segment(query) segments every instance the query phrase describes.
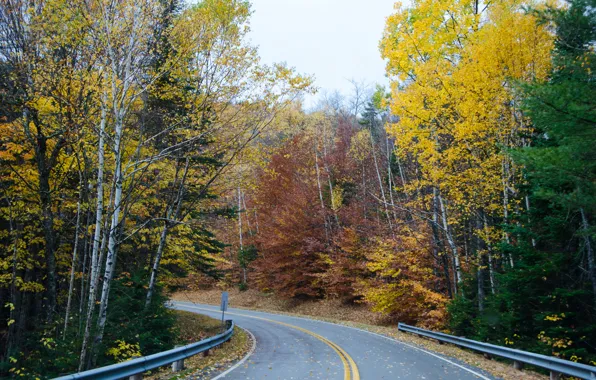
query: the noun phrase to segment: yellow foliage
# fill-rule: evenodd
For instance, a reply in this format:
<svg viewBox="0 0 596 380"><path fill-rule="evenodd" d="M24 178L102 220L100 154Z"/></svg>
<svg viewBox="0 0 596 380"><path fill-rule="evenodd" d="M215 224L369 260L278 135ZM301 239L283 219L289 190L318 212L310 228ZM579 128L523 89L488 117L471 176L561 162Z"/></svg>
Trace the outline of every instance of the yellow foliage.
<svg viewBox="0 0 596 380"><path fill-rule="evenodd" d="M442 328L446 317L445 305L447 301L445 296L432 290L432 283L436 280L428 261L429 257L424 236L404 229L403 235L397 238L397 243L392 241L378 241L367 254L367 268L377 276L361 282L361 291L366 302L372 305L372 310L380 312L407 323L417 323L430 328Z"/></svg>
<svg viewBox="0 0 596 380"><path fill-rule="evenodd" d="M518 173L513 172L508 158L500 147L521 146L519 131L529 128L518 107L518 102L512 89L517 81L545 78L550 68L550 54L553 44L553 36L532 15L522 10L533 3L513 0L502 0L490 3L482 10L475 10L471 2L419 0L406 9L398 5L396 14L388 18L385 32L381 45L382 54L388 60L387 72L393 78L391 110L400 120L389 126L388 131L396 140L402 157L415 157L421 169L421 178L413 181L406 190L413 191L423 186L437 186L454 210L461 212L463 217L472 215L476 210L484 210L490 215L500 216L503 212L502 194L505 181L520 181Z"/></svg>
<svg viewBox="0 0 596 380"><path fill-rule="evenodd" d="M123 340L115 340L116 346L109 348L106 353L109 356L113 357L117 362L121 362L137 357L141 357L140 347L138 343L128 343Z"/></svg>

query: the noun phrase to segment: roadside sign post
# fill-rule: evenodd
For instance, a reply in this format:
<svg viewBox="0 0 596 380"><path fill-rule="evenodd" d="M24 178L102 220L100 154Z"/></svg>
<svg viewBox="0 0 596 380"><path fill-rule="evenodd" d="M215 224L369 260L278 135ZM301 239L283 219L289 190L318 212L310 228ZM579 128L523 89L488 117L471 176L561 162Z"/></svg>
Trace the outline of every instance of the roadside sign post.
<svg viewBox="0 0 596 380"><path fill-rule="evenodd" d="M224 314L228 307L228 293L229 292L226 291L222 292L220 309L222 312L222 320L221 318L222 323L222 327L225 331L225 327Z"/></svg>

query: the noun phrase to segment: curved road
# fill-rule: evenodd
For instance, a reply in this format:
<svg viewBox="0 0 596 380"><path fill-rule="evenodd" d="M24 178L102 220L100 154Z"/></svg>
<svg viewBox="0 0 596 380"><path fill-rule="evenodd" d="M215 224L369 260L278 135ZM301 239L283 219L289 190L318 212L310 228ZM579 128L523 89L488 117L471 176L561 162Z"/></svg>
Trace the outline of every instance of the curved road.
<svg viewBox="0 0 596 380"><path fill-rule="evenodd" d="M237 325L251 332L256 337L256 349L246 362L226 375L225 379L329 379L335 380L382 379L479 379L490 380L495 379L482 370L471 367L461 362L384 336L345 326L303 318L231 308L226 313L226 319L233 319ZM195 304L188 302L175 302L173 308L207 315L216 318L222 318L218 306Z"/></svg>

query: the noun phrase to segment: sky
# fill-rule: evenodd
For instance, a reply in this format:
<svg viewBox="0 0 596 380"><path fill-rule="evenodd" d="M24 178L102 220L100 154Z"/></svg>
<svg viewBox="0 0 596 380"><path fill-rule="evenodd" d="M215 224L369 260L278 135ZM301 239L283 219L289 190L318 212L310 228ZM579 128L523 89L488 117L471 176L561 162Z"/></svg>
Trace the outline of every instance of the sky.
<svg viewBox="0 0 596 380"><path fill-rule="evenodd" d="M380 56L378 45L383 33L385 18L393 12L393 0L251 0L253 13L251 20L251 33L249 37L254 45L258 45L262 63L285 62L301 73L315 75L315 85L320 88L319 93L313 97L309 95L305 100L305 107L312 107L323 93L337 90L348 97L352 87L349 80L353 79L359 82L389 84L384 75L384 63Z"/></svg>

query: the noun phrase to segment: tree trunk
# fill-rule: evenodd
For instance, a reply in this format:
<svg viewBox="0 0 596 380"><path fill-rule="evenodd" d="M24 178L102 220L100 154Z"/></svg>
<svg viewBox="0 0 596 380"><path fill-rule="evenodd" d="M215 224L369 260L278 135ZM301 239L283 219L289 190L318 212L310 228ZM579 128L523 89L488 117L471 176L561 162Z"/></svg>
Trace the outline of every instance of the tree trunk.
<svg viewBox="0 0 596 380"><path fill-rule="evenodd" d="M329 229L325 208L323 196L321 183L320 176L320 171L318 163L318 154L315 147L315 165L317 180L318 191L323 215L324 221L326 240L326 241L328 245L330 241L329 232L328 228Z"/></svg>
<svg viewBox="0 0 596 380"><path fill-rule="evenodd" d="M528 214L528 222L531 223L530 212L530 202L528 194L527 196L526 194L525 199L526 210ZM533 247L535 248L536 246L536 242L534 238L532 238L531 241Z"/></svg>
<svg viewBox="0 0 596 380"><path fill-rule="evenodd" d="M238 225L239 241L239 245L241 252L243 249L243 232L242 225L241 206L242 208L241 201L241 191L240 187L237 188L238 200Z"/></svg>
<svg viewBox="0 0 596 380"><path fill-rule="evenodd" d="M132 85L135 60L134 53L140 41L138 37L141 7L135 4L132 18L130 22L130 32L127 45L123 48L126 53L123 59L117 59L117 54L109 39L106 50L110 61L110 79L112 90L112 108L114 116L114 147L113 152L115 160L114 165L114 194L112 215L107 246L107 251L97 329L94 345L100 344L103 338L104 330L107 320L107 313L111 283L116 269L118 242L121 221L120 214L123 208L122 200L124 176L122 170L122 158L123 154L122 141L125 116L128 110L128 102L132 102L140 93L131 96L128 91ZM108 34L113 31L113 25L106 25L106 30ZM96 359L95 350L93 350L92 361Z"/></svg>
<svg viewBox="0 0 596 380"><path fill-rule="evenodd" d="M484 255L485 246L484 248L484 241L475 233L476 251L478 264L477 267L477 292L478 310L483 313L484 309L485 292L484 288L484 271L485 264ZM478 231L482 229L483 223L478 216L476 219L476 230Z"/></svg>
<svg viewBox="0 0 596 380"><path fill-rule="evenodd" d="M115 171L114 175L115 185L114 198L113 203L114 207L112 215L108 241L108 248L104 273L101 299L99 312L98 329L95 340L95 345L101 343L107 318L107 312L111 282L113 278L116 266L118 242L118 235L120 222L120 212L122 208L123 179L122 166L122 150L121 145L123 129L124 108L117 109L116 117L114 141L115 167Z"/></svg>
<svg viewBox="0 0 596 380"><path fill-rule="evenodd" d="M10 291L10 297L12 305L10 308L9 316L9 320L13 322L8 326L8 333L6 350L4 353L6 358L12 351L14 346L18 346L17 331L19 328L19 323L17 323L17 312L21 312L21 308L18 302L16 281L17 277L18 249L18 236L16 232L16 228L12 212L13 211L11 202L7 197L7 201L9 209L9 235L12 239L13 246L11 282Z"/></svg>
<svg viewBox="0 0 596 380"><path fill-rule="evenodd" d="M483 256L479 255L478 259L477 280L478 303L478 309L481 314L484 310L484 301L485 297L484 286L484 279L483 260Z"/></svg>
<svg viewBox="0 0 596 380"><path fill-rule="evenodd" d="M439 208L437 196L437 191L436 186L433 190L433 205L432 209L433 213L432 223L430 223L433 234L433 245L436 251L437 251L435 255L438 259L440 255L441 266L442 266L447 286L448 294L449 298L452 299L454 294L457 294L457 286L454 282L452 291L452 287L449 272L449 266L448 262L447 257L444 253L444 247L439 234L439 225L438 210Z"/></svg>
<svg viewBox="0 0 596 380"><path fill-rule="evenodd" d="M88 284L89 278L85 274L87 270L87 262L91 240L89 237L88 231L85 231L85 236L83 244L84 246L82 266L81 286L79 304L79 330L77 336L81 335L84 310L85 301L87 292L86 291L86 284ZM87 220L85 226L89 226L90 222L91 215L89 208L87 211Z"/></svg>
<svg viewBox="0 0 596 380"><path fill-rule="evenodd" d="M366 183L364 159L362 162L362 195L363 211L364 219L366 222L367 218L367 212L366 191Z"/></svg>
<svg viewBox="0 0 596 380"><path fill-rule="evenodd" d="M506 229L508 227L509 219L509 175L510 177L509 169L509 165L505 157L503 164L503 221ZM514 267L513 255L509 252L508 257L511 268L515 268ZM507 244L510 244L509 232L505 230L504 234L505 240Z"/></svg>
<svg viewBox="0 0 596 380"><path fill-rule="evenodd" d="M145 309L147 309L150 305L156 281L160 263L164 250L166 244L168 229L169 231L169 222L165 221L160 235L160 239L154 262L152 268L150 280L149 285L147 292L145 304Z"/></svg>
<svg viewBox="0 0 596 380"><path fill-rule="evenodd" d="M371 125L370 134L371 148L373 156L373 159L378 180L385 213L394 241L395 239L395 235L392 222L389 213L387 205L387 201L383 185L376 153L375 147L372 130L372 123Z"/></svg>
<svg viewBox="0 0 596 380"><path fill-rule="evenodd" d="M173 200L166 213L166 220L163 227L158 248L152 268L150 280L146 298L145 309L149 308L157 279L158 272L161 260L167 241L167 235L172 224L171 219L178 220L180 216L181 205L184 197L184 192L185 184L189 168L190 161L187 157L184 170L176 196ZM176 180L178 175L178 168L176 173ZM173 185L175 186L177 181L175 180Z"/></svg>
<svg viewBox="0 0 596 380"><path fill-rule="evenodd" d="M389 139L386 135L385 141L386 139L387 157L387 163L388 185L388 189L390 197L390 202L392 207L392 214L397 225L398 219L396 211L395 203L393 193L394 192L393 185L393 175L391 167L392 150L389 143Z"/></svg>
<svg viewBox="0 0 596 380"><path fill-rule="evenodd" d="M457 287L461 289L458 290L461 292L462 273L461 272L460 260L458 250L449 225L447 219L447 210L441 195L438 191L437 196L441 210L443 226L447 239L447 240L452 252L454 261L455 271Z"/></svg>
<svg viewBox="0 0 596 380"><path fill-rule="evenodd" d="M586 215L583 207L580 208L580 212L582 220L582 225L584 232L584 238L587 255L589 277L591 281L595 308L596 308L596 263L595 263L593 247L590 235L589 234L590 225L588 219Z"/></svg>
<svg viewBox="0 0 596 380"><path fill-rule="evenodd" d="M100 262L98 258L100 246L101 232L101 226L103 218L103 201L104 163L105 159L104 154L105 143L104 143L107 114L107 94L104 92L102 96L101 109L101 115L98 146L98 165L96 197L95 227L90 267L91 267L89 283L89 291L88 306L85 321L85 331L83 337L78 372L85 370L85 361L87 354L91 330L91 323L96 301L99 268Z"/></svg>
<svg viewBox="0 0 596 380"><path fill-rule="evenodd" d="M246 283L246 262L244 261L243 250L243 237L242 214L242 193L240 187L237 188L238 206L238 226L239 244L239 248L240 252L239 253L242 257L241 267L242 271L242 280L245 285Z"/></svg>
<svg viewBox="0 0 596 380"><path fill-rule="evenodd" d="M254 235L254 233L252 231L249 215L249 213L246 204L245 198L245 194L246 193L242 192L242 201L243 209L245 214L245 218L247 226L247 233L249 237Z"/></svg>
<svg viewBox="0 0 596 380"><path fill-rule="evenodd" d="M491 294L495 295L495 288L496 290L494 271L492 251L492 246L490 242L491 241L486 241L486 243L488 250L488 261L489 277L491 288ZM486 214L485 212L482 212L484 226L485 230L489 231L488 230L488 223L487 219Z"/></svg>
<svg viewBox="0 0 596 380"><path fill-rule="evenodd" d="M65 316L64 328L63 335L63 339L65 339L68 326L69 317L71 304L72 300L72 295L74 287L75 268L77 263L77 253L79 237L80 223L80 218L81 204L83 192L82 176L79 172L80 179L80 183L79 198L77 204L77 212L75 230L75 239L73 251L71 270L70 277L68 297Z"/></svg>
<svg viewBox="0 0 596 380"><path fill-rule="evenodd" d="M44 243L46 267L47 311L47 321L50 322L53 318L56 306L56 295L57 291L56 280L56 264L54 252L55 239L54 238L54 225L53 214L51 208L51 200L49 180L49 171L40 164L39 181L39 189L41 202L42 216L42 225L44 233L45 245ZM37 160L45 160L43 157Z"/></svg>

